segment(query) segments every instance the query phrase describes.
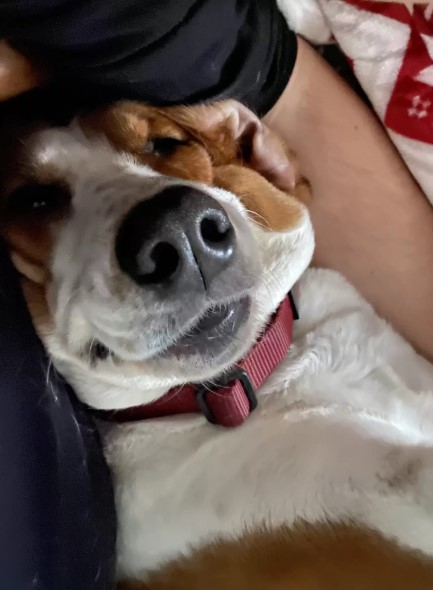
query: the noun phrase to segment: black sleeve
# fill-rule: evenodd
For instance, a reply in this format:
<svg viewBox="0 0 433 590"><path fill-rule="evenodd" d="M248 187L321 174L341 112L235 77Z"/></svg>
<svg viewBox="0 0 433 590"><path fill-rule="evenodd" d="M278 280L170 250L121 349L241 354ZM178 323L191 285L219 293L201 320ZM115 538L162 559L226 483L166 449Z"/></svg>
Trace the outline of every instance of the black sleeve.
<svg viewBox="0 0 433 590"><path fill-rule="evenodd" d="M8 258L6 249L0 240L0 477L0 589L5 590L110 590L113 580L115 548L115 509L110 477L95 428L60 377L49 366L44 351L33 329L15 272Z"/></svg>
<svg viewBox="0 0 433 590"><path fill-rule="evenodd" d="M275 103L288 81L296 58L296 37L288 28L274 1L268 0L0 0L0 37L5 37L18 47L38 55L54 69L68 91L90 100L97 96L107 99L128 98L159 104L189 103L220 98L237 98L261 114L266 113Z"/></svg>

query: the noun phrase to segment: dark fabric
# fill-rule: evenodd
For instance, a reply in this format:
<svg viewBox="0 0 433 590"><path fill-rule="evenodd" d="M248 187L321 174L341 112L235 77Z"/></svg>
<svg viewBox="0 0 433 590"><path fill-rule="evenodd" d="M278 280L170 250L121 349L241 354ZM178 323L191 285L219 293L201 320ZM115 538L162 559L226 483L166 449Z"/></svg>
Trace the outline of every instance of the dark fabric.
<svg viewBox="0 0 433 590"><path fill-rule="evenodd" d="M280 96L289 79L296 56L296 37L289 30L274 1L268 0L0 0L0 37L7 37L18 47L36 53L51 66L68 90L86 102L98 99L131 98L162 105L193 102L227 97L239 99L260 114L265 114Z"/></svg>
<svg viewBox="0 0 433 590"><path fill-rule="evenodd" d="M115 512L110 476L101 451L100 442L94 427L67 387L48 364L40 343L34 332L19 286L15 272L10 263L4 247L0 241L0 566L0 588L6 590L108 590L113 574L115 539Z"/></svg>

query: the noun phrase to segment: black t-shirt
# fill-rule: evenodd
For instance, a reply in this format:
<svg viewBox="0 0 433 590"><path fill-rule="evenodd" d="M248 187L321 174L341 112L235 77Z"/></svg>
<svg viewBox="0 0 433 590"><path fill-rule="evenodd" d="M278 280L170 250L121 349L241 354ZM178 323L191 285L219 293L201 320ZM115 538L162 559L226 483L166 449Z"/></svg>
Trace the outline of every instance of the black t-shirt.
<svg viewBox="0 0 433 590"><path fill-rule="evenodd" d="M296 56L296 38L288 28L274 1L270 0L0 0L0 37L9 38L16 46L40 55L55 71L64 86L84 100L99 97L110 100L116 98L132 98L160 105L193 102L229 97L239 99L262 115L272 107L288 82Z"/></svg>

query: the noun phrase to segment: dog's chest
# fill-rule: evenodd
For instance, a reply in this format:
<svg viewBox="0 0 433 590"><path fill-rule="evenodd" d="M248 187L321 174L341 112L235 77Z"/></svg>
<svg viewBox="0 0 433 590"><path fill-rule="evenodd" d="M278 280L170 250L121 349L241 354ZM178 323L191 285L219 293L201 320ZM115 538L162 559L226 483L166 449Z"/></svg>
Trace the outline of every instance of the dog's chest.
<svg viewBox="0 0 433 590"><path fill-rule="evenodd" d="M351 416L358 420L358 412L349 405L342 407L310 405L309 400L290 401L277 395L273 404L270 396L242 427L227 431L208 424L200 417L173 419L117 427L107 436L107 457L113 472L119 523L118 563L120 575L132 575L157 567L162 563L220 536L225 538L240 535L245 528L253 529L266 523L272 526L292 523L300 517L312 522L325 519L331 514L337 517L362 520L362 503L355 497L333 488L333 479L343 477L336 454L340 446L351 448L357 445L356 437L338 440L338 425L351 429ZM360 390L353 387L345 390L348 395L360 395ZM318 459L315 441L321 450L322 458ZM359 453L360 464L365 460L364 453ZM303 386L298 383L295 387L298 394ZM315 439L317 429L323 433ZM320 393L316 388L313 398Z"/></svg>
<svg viewBox="0 0 433 590"><path fill-rule="evenodd" d="M280 456L290 456L296 452L296 440L289 434L291 425L286 411L281 407L257 409L243 426L229 431L221 430L204 422L201 417L164 420L149 424L116 427L107 438L107 457L113 472L119 523L118 564L121 575L136 575L138 571L156 568L163 562L219 536L240 535L245 528L259 526L268 519L276 524L293 521L302 495L299 488L295 499L294 490L285 489L290 476L291 467Z"/></svg>

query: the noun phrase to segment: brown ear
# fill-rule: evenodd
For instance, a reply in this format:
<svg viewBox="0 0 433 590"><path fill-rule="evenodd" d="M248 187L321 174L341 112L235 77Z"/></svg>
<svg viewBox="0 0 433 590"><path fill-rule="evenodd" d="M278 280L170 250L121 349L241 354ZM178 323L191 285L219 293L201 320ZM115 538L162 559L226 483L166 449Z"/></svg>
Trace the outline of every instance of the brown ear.
<svg viewBox="0 0 433 590"><path fill-rule="evenodd" d="M217 166L233 163L241 159L249 166L261 174L279 188L287 190L293 189L299 178L299 174L296 159L278 136L265 126L255 114L239 102L232 100L227 101L190 107L176 107L163 110L164 114L174 120L205 144L214 161Z"/></svg>
<svg viewBox="0 0 433 590"><path fill-rule="evenodd" d="M44 80L44 76L43 72L35 67L22 55L13 49L9 44L4 41L0 41L0 101L6 100L23 93L41 84Z"/></svg>
<svg viewBox="0 0 433 590"><path fill-rule="evenodd" d="M235 165L218 166L214 170L214 185L237 194L252 218L265 229L277 232L285 232L296 226L302 217L304 209L297 198L296 188L293 195L279 189L262 176L249 169ZM302 186L298 183L297 187Z"/></svg>

